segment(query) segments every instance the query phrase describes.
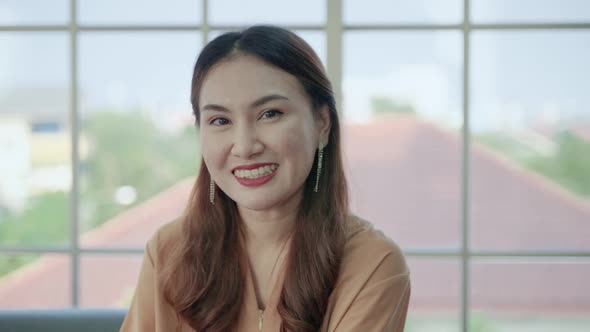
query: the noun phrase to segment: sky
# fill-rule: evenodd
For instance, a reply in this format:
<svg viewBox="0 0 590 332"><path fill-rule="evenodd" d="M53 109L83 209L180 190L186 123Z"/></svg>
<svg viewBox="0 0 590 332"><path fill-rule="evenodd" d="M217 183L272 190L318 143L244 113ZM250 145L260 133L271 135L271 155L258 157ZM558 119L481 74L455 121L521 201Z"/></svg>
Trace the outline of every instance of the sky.
<svg viewBox="0 0 590 332"><path fill-rule="evenodd" d="M590 114L590 61L590 30L535 31L476 31L471 35L470 64L470 104L473 130L493 130L510 125L517 126L539 121L554 123ZM412 104L420 114L454 127L460 126L462 117L463 34L458 31L346 31L343 37L343 110L347 121L364 121L370 118L371 97L385 96L398 102ZM190 112L189 95L191 69L202 46L202 37L198 31L138 32L112 32L80 31L78 42L80 103L82 113L108 108L149 108L164 112ZM67 91L70 75L70 41L68 32L0 32L0 113L15 105L1 101L9 90L26 88L62 87ZM81 25L101 25L110 24L197 25L202 15L200 0L152 1L79 0L78 17ZM343 18L346 24L422 23L457 24L462 18L462 0L389 1L385 0L343 0ZM323 25L326 13L323 2L313 0L280 2L268 0L261 1L209 0L209 23L220 25L246 25L255 23ZM590 1L580 0L473 0L471 14L475 23L506 22L560 22L590 22ZM0 25L37 24L66 24L69 17L69 1L0 0ZM326 37L324 32L299 31L326 63ZM47 103L42 95L35 99L25 95L34 108ZM68 111L68 95L64 92L62 109Z"/></svg>

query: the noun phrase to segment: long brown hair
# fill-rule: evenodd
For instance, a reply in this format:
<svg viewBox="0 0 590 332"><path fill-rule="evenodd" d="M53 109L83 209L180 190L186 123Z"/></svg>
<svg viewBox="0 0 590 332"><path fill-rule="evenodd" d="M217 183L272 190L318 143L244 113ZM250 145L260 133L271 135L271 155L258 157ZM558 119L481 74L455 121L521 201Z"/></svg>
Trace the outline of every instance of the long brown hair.
<svg viewBox="0 0 590 332"><path fill-rule="evenodd" d="M308 44L292 32L275 26L254 26L239 32L227 32L208 43L199 56L195 66L192 80L191 101L197 126L200 126L199 98L201 86L209 70L215 65L236 56L251 55L296 77L311 101L312 111L317 115L323 106L329 109L331 124L328 143L324 149L323 164L318 193L314 192L318 156L304 184L303 198L298 208L295 231L286 265L287 271L277 310L282 318L281 331L317 331L321 326L330 295L337 279L345 240L344 223L348 215L348 193L341 153L340 129L333 91L319 58ZM247 267L244 262L244 249L239 238L243 231L236 203L217 187L214 206L209 201L210 174L202 160L200 170L184 215L182 239L174 244L161 275L165 296L181 319L197 331L219 332L235 329L241 308Z"/></svg>

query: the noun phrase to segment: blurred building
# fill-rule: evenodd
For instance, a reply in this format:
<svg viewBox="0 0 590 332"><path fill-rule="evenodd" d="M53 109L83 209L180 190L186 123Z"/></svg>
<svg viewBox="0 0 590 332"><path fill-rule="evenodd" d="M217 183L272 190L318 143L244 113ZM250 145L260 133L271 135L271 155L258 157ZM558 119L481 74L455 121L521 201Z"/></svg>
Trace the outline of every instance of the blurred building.
<svg viewBox="0 0 590 332"><path fill-rule="evenodd" d="M5 92L0 98L0 167L0 207L7 208L14 212L18 212L25 208L28 199L33 195L55 191L70 191L72 179L71 158L71 135L69 107L64 104L64 100L68 100L68 91L64 89L52 88L38 88L36 89L18 89ZM80 158L84 159L87 153L87 140L80 136L79 144Z"/></svg>

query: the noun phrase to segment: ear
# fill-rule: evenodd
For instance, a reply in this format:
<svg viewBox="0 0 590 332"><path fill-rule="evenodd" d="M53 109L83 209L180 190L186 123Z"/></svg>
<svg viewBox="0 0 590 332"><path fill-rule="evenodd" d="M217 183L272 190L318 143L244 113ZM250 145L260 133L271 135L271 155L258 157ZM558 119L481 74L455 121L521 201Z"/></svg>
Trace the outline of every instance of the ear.
<svg viewBox="0 0 590 332"><path fill-rule="evenodd" d="M331 122L330 111L327 105L323 105L317 117L317 121L319 133L319 137L321 138L322 144L325 148L329 141L329 137L331 126Z"/></svg>

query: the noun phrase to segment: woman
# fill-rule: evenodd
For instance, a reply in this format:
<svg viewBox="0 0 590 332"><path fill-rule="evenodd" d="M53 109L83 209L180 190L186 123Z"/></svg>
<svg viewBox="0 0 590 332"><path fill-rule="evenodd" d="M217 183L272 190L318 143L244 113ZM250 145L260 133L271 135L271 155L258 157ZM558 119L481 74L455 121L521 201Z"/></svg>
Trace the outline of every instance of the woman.
<svg viewBox="0 0 590 332"><path fill-rule="evenodd" d="M243 31L223 34L208 44L201 53L195 66L192 82L191 101L199 132L203 157L199 173L184 216L162 227L148 243L136 291L121 331L403 331L410 293L409 272L399 247L369 223L350 214L346 182L342 162L339 122L332 88L319 59L307 43L288 30L270 26L254 26Z"/></svg>

